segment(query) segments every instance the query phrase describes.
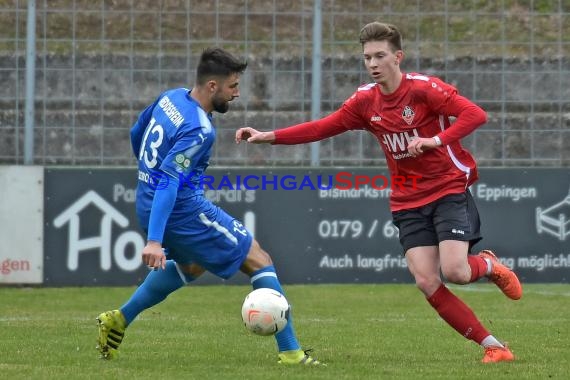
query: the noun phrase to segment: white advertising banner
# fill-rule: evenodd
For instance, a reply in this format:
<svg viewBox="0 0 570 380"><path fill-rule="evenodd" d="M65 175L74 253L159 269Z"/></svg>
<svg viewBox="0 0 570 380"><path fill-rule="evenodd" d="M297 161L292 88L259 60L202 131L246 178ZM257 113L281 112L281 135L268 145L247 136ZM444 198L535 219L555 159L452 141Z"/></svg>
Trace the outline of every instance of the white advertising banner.
<svg viewBox="0 0 570 380"><path fill-rule="evenodd" d="M0 243L0 284L37 284L43 282L43 205L44 195L43 190L44 168L39 166L0 166Z"/></svg>

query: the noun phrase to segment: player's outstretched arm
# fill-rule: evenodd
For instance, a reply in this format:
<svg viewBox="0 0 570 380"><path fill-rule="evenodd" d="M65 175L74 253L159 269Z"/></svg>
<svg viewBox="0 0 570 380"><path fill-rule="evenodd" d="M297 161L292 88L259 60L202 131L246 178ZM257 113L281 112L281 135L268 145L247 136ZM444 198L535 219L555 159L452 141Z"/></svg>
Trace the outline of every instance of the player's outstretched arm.
<svg viewBox="0 0 570 380"><path fill-rule="evenodd" d="M235 140L238 145L241 141L245 141L249 143L259 144L266 143L271 143L275 141L275 133L271 131L267 132L262 132L250 127L244 127L236 130Z"/></svg>

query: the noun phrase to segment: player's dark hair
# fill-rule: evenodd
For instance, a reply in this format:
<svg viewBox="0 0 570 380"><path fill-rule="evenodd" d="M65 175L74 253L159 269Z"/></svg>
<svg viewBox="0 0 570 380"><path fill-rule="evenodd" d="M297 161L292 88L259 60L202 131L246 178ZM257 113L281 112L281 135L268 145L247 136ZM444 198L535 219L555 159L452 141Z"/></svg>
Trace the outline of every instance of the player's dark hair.
<svg viewBox="0 0 570 380"><path fill-rule="evenodd" d="M394 51L402 50L402 38L400 33L398 29L394 25L385 23L378 22L372 22L366 25L361 29L359 38L361 44L372 41L388 41L392 47Z"/></svg>
<svg viewBox="0 0 570 380"><path fill-rule="evenodd" d="M221 48L215 47L205 49L202 54L199 61L196 74L196 81L199 86L205 83L213 77L221 77L225 78L236 73L242 74L247 67L247 62L243 62L239 60L230 53Z"/></svg>

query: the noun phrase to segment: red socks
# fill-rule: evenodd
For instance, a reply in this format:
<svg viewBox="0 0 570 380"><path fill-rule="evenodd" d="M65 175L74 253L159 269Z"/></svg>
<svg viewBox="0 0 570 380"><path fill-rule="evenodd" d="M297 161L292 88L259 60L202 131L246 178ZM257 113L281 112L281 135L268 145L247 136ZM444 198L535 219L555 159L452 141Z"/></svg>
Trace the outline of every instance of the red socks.
<svg viewBox="0 0 570 380"><path fill-rule="evenodd" d="M427 298L428 302L449 325L466 338L474 341L479 344L490 334L481 324L471 309L462 301L452 293L442 284L431 297ZM486 271L486 263L485 268Z"/></svg>
<svg viewBox="0 0 570 380"><path fill-rule="evenodd" d="M471 268L471 275L470 282L472 283L485 276L487 272L487 263L483 257L476 255L468 255L467 258L468 263Z"/></svg>

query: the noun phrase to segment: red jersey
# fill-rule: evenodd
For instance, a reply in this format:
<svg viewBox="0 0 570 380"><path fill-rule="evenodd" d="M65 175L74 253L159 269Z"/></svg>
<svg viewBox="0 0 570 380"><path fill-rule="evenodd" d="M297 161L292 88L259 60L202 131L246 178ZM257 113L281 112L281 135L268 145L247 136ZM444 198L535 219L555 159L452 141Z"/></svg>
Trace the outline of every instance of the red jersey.
<svg viewBox="0 0 570 380"><path fill-rule="evenodd" d="M407 181L401 186L393 186L390 198L390 207L392 211L415 208L428 204L448 194L463 193L477 178L476 163L470 153L462 147L459 140L486 122L486 114L482 109L467 99L459 95L454 87L437 78L413 73L403 74L401 83L396 91L388 95L381 94L379 85L375 83L362 86L335 112L320 120L312 121L275 131L275 144L296 144L317 141L350 130L367 130L375 136L384 152L392 179L398 176L413 180ZM443 145L426 151L418 157L412 157L407 150L407 146L412 139L417 137L430 138L438 135ZM453 124L449 120L450 115L457 118Z"/></svg>

